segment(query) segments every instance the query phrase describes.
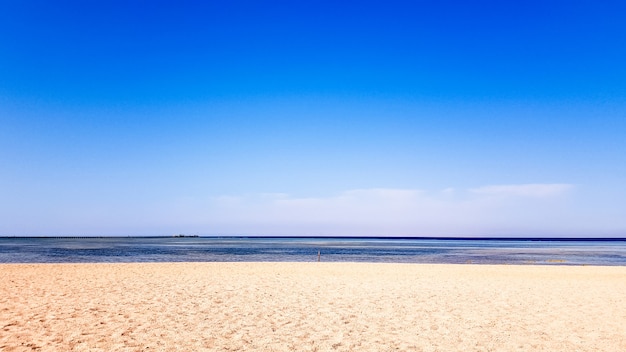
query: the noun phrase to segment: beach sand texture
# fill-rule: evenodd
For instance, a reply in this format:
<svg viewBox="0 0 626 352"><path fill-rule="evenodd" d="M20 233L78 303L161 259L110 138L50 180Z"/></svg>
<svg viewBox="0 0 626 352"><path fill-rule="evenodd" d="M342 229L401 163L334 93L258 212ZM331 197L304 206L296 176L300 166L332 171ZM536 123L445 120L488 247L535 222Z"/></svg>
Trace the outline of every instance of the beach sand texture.
<svg viewBox="0 0 626 352"><path fill-rule="evenodd" d="M592 351L626 351L626 267L453 265L336 263L135 263L127 264L0 264L0 351L238 351Z"/></svg>

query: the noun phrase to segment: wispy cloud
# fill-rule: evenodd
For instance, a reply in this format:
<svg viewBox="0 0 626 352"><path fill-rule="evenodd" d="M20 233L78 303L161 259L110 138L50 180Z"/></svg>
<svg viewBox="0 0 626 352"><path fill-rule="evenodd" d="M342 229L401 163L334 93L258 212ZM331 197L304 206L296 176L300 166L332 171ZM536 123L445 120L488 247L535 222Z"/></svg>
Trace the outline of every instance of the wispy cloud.
<svg viewBox="0 0 626 352"><path fill-rule="evenodd" d="M550 197L562 195L572 189L574 185L568 184L519 184L517 185L496 185L484 186L470 189L469 191L475 194L493 196L533 197L539 198L546 197Z"/></svg>
<svg viewBox="0 0 626 352"><path fill-rule="evenodd" d="M215 198L208 214L211 223L224 232L235 233L278 234L381 235L485 235L495 231L522 231L529 228L545 229L551 227L552 223L547 214L559 215L559 204L555 205L573 186L569 184L521 184L517 185L492 185L462 190L450 188L432 191L413 189L399 189L381 188L348 190L330 197L293 197L286 194L257 194L241 196L224 196Z"/></svg>

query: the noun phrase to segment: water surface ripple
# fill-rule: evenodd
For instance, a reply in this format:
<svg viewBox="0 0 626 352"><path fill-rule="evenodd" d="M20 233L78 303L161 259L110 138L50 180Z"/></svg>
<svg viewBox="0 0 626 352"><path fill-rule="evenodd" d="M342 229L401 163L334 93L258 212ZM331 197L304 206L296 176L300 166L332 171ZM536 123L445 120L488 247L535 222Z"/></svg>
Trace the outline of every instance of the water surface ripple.
<svg viewBox="0 0 626 352"><path fill-rule="evenodd" d="M83 238L1 237L0 242L0 263L66 263L161 262L303 262L318 261L318 251L322 262L367 262L509 264L573 265L626 265L626 240L550 240L452 239L326 238L227 238L205 237L129 237Z"/></svg>

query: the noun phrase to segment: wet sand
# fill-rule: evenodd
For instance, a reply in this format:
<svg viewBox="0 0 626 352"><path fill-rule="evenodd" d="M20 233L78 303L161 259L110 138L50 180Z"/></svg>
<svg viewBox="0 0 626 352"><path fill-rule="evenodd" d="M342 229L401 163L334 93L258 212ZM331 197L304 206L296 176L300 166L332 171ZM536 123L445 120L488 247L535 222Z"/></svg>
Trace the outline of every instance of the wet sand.
<svg viewBox="0 0 626 352"><path fill-rule="evenodd" d="M218 351L231 350L254 351L384 351L391 350L414 351L626 351L626 267L390 264L338 263L135 263L127 264L0 264L0 351Z"/></svg>

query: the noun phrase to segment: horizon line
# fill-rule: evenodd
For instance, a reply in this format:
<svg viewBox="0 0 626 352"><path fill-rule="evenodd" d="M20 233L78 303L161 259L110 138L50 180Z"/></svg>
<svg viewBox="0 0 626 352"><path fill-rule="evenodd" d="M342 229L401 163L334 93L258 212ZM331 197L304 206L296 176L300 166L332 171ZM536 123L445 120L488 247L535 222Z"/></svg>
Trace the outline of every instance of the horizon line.
<svg viewBox="0 0 626 352"><path fill-rule="evenodd" d="M144 236L138 235L111 235L81 236L25 236L0 236L0 238L15 239L29 239L33 238L46 239L93 239L116 238L177 238L181 239L190 238L236 239L370 239L383 240L387 239L392 240L490 240L513 241L626 241L626 237L556 237L552 236L548 237L526 236L516 237L508 236L504 237L488 236L328 236L324 235L314 236L304 236L256 235L148 235Z"/></svg>

